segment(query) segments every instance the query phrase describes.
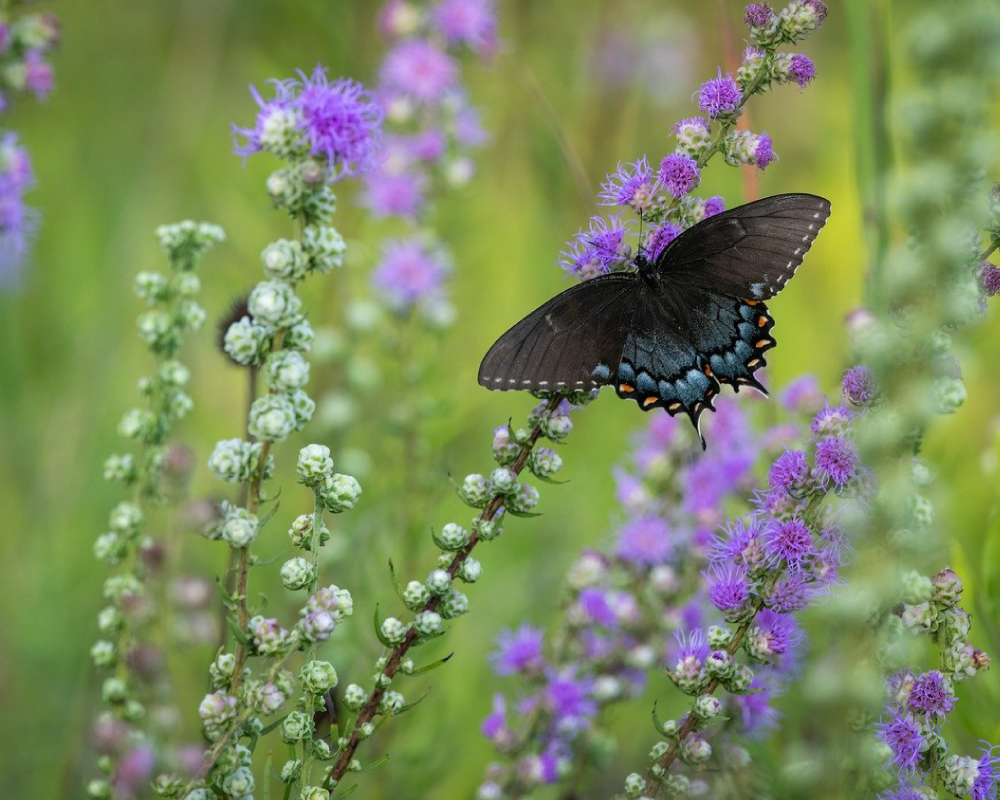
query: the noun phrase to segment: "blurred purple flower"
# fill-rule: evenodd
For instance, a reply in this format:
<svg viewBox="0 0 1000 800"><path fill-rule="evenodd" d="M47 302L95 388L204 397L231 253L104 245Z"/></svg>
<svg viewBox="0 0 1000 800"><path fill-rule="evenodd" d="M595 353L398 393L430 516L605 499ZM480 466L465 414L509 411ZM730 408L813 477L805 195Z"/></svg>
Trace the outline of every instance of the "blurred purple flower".
<svg viewBox="0 0 1000 800"><path fill-rule="evenodd" d="M769 683L758 677L750 683L750 689L756 690L748 694L731 694L728 699L739 712L742 731L748 735L758 735L775 728L780 717L780 713L771 706L773 690Z"/></svg>
<svg viewBox="0 0 1000 800"><path fill-rule="evenodd" d="M496 640L497 650L490 654L489 659L495 673L500 677L520 673L531 673L539 671L544 666L543 653L543 632L524 623L518 630L502 630Z"/></svg>
<svg viewBox="0 0 1000 800"><path fill-rule="evenodd" d="M481 731L485 738L496 744L501 745L510 738L511 734L507 726L507 719L506 704L504 698L501 694L495 694L493 698L492 713L485 718L481 726Z"/></svg>
<svg viewBox="0 0 1000 800"><path fill-rule="evenodd" d="M454 118L454 134L458 143L469 147L478 147L485 143L489 138L481 123L478 111L472 106L463 106Z"/></svg>
<svg viewBox="0 0 1000 800"><path fill-rule="evenodd" d="M811 424L812 432L818 434L838 434L843 432L850 424L854 416L853 410L843 406L826 406L817 413Z"/></svg>
<svg viewBox="0 0 1000 800"><path fill-rule="evenodd" d="M45 61L41 53L36 50L30 50L25 54L24 65L24 77L25 87L39 99L43 100L50 94L54 87L54 73L51 65Z"/></svg>
<svg viewBox="0 0 1000 800"><path fill-rule="evenodd" d="M869 368L862 366L855 366L845 372L842 381L842 389L845 399L856 405L865 405L873 399L876 394L874 376Z"/></svg>
<svg viewBox="0 0 1000 800"><path fill-rule="evenodd" d="M578 598L578 603L581 610L590 621L599 625L609 628L615 627L618 621L617 616L609 601L605 592L599 589L587 588L581 591Z"/></svg>
<svg viewBox="0 0 1000 800"><path fill-rule="evenodd" d="M365 189L362 201L375 217L386 217L397 216L405 218L414 218L423 205L426 179L423 174L414 170L406 170L395 172L382 168L365 175Z"/></svg>
<svg viewBox="0 0 1000 800"><path fill-rule="evenodd" d="M440 255L426 248L419 239L415 238L390 240L383 245L383 257L372 274L372 285L387 296L393 306L404 310L421 301L439 298L443 290L443 282L449 270Z"/></svg>
<svg viewBox="0 0 1000 800"><path fill-rule="evenodd" d="M792 412L802 412L815 411L822 402L823 397L820 391L817 379L814 375L805 375L790 382L780 394L778 398L785 409Z"/></svg>
<svg viewBox="0 0 1000 800"><path fill-rule="evenodd" d="M592 698L593 682L590 678L577 678L573 670L569 669L559 673L551 673L547 676L548 680L544 693L546 707L550 709L557 722L579 730L586 727L589 718L597 713L597 705Z"/></svg>
<svg viewBox="0 0 1000 800"><path fill-rule="evenodd" d="M667 560L674 546L670 529L666 521L659 517L647 516L631 520L619 529L615 549L616 556L626 562L636 566L654 566Z"/></svg>
<svg viewBox="0 0 1000 800"><path fill-rule="evenodd" d="M479 55L490 55L495 51L497 42L496 25L496 13L493 0L442 0L432 9L432 16L435 26L445 39L449 45L464 44Z"/></svg>
<svg viewBox="0 0 1000 800"><path fill-rule="evenodd" d="M155 765L156 756L152 748L144 745L138 745L128 750L118 762L113 781L117 797L127 800L144 795Z"/></svg>
<svg viewBox="0 0 1000 800"><path fill-rule="evenodd" d="M998 786L1000 782L1000 759L995 754L996 749L985 743L978 764L978 774L972 785L971 795L974 800L991 800L997 796Z"/></svg>
<svg viewBox="0 0 1000 800"><path fill-rule="evenodd" d="M24 206L23 193L34 184L33 172L27 151L19 145L16 133L6 132L0 138L0 289L10 289L16 287L20 279L22 263L30 240L37 226L37 214Z"/></svg>
<svg viewBox="0 0 1000 800"><path fill-rule="evenodd" d="M455 87L458 79L458 70L453 58L429 42L417 38L400 42L385 58L380 75L380 89L392 95L403 95L422 103L433 104L443 99L444 95Z"/></svg>

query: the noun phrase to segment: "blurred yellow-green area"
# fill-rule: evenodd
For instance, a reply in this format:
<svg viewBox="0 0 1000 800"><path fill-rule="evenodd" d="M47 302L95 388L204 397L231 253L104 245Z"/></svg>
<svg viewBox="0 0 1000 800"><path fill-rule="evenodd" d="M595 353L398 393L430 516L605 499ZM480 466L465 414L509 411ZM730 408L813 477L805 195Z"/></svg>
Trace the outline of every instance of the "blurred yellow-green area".
<svg viewBox="0 0 1000 800"><path fill-rule="evenodd" d="M249 124L256 112L247 87L321 62L334 74L373 83L384 46L375 28L376 4L357 0L182 0L154 3L108 1L54 5L65 33L55 60L58 87L46 103L23 102L3 117L30 150L39 182L28 201L41 211L41 225L21 292L0 297L0 610L0 787L11 798L82 798L84 781L95 774L88 730L99 707L100 680L88 657L107 568L93 560L92 547L121 491L101 478L103 458L123 447L114 430L122 412L137 401L136 381L153 363L135 335L134 273L164 266L152 232L158 224L189 218L220 223L229 239L203 261L203 302L213 320L260 276L259 249L290 230L286 217L272 211L262 183L275 163L260 155L244 163L232 154L231 123ZM449 476L489 471L492 428L523 417L534 401L525 395L488 393L475 383L479 359L500 331L568 284L555 261L566 240L595 212L595 193L605 172L646 152L653 161L672 149L670 124L695 112L691 92L743 50L742 3L697 1L500 0L502 48L490 64L468 63L464 78L493 138L479 155L476 179L443 197L434 223L455 254L452 294L459 321L434 344L431 392L447 409L428 423L431 457L422 524L396 531L392 472L400 467L389 419L412 401L398 357L372 345L384 386L371 395L363 437L346 438L372 458L359 511L334 521L334 548L322 574L355 594L356 615L332 642L341 681L366 684L379 649L370 624L376 600L395 608L387 558L406 559L418 578L435 563L429 530L468 515L449 489ZM387 735L366 746L366 761L389 752L390 764L366 778L359 797L471 797L491 751L477 731L498 687L485 660L497 631L525 620L542 626L559 610L561 578L580 547L607 542L615 519L612 469L648 418L607 392L581 415L565 450L567 485L542 487L541 518L509 521L504 536L483 551L484 577L470 592L472 608L432 650L455 658L405 690L413 699L430 689L421 707L393 722ZM872 124L864 101L873 38L856 3L833 4L824 29L804 45L817 64L818 79L804 92L788 85L750 103L751 128L772 134L780 160L759 176L759 195L800 190L830 197L834 213L801 271L772 306L778 342L766 380L773 389L809 372L832 394L850 357L842 320L862 302L866 264L856 144ZM962 359L970 400L935 429L926 449L950 502L936 510L941 560L924 568L956 567L968 587L977 645L990 652L1000 644L1000 528L997 523L1000 318L994 311L968 338ZM242 375L221 358L208 325L181 356L192 365L195 408L178 433L195 454L194 496L224 496L204 464L216 439L240 435L245 401ZM339 324L346 297L363 287L386 229L359 210L345 184L336 223L349 243L344 270L306 289L306 305L315 324ZM586 794L603 798L644 762L653 734L647 717L652 698L674 696L666 678L654 678L647 697L612 711L621 742L613 764ZM1000 740L1000 686L995 672L960 688L956 734L968 751L977 739ZM197 709L213 647L169 653L169 668L181 687L182 729L198 742ZM309 510L310 498L293 479L294 456L305 439L327 441L319 424L276 448L283 518ZM225 569L226 548L177 525L173 532L185 570L213 578ZM278 616L296 613L277 583L278 565L292 553L277 522L260 548L275 564L255 570L254 580ZM743 174L715 160L699 191L724 195L731 206L748 199ZM337 384L342 378L316 366L312 389ZM788 744L780 733L766 748L778 762ZM787 697L778 704L789 719L798 713Z"/></svg>

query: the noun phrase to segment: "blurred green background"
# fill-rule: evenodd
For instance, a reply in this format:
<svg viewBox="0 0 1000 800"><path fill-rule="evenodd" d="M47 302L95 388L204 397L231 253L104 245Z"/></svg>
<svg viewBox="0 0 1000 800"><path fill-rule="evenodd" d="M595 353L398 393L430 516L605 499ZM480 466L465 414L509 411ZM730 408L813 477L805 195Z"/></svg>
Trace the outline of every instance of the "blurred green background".
<svg viewBox="0 0 1000 800"><path fill-rule="evenodd" d="M0 501L5 527L0 543L0 710L0 785L11 798L79 797L93 767L87 740L99 683L88 657L105 569L94 561L90 549L120 491L100 478L103 458L122 447L114 432L120 414L136 400L135 382L151 363L134 334L140 304L130 289L135 272L164 266L151 232L157 224L188 217L222 223L230 239L203 262L204 302L212 319L260 275L259 249L287 232L286 219L270 210L262 181L274 164L233 157L229 124L249 122L255 110L246 87L318 63L371 84L385 48L374 28L375 3L338 0L183 0L157 3L107 2L55 5L65 31L56 60L57 90L45 104L23 103L5 118L33 154L39 185L27 199L42 212L42 226L21 294L0 297ZM498 333L566 284L554 261L567 238L595 211L593 197L603 175L619 161L669 152L671 122L694 111L690 93L742 46L741 3L562 0L500 0L502 49L490 65L469 64L465 79L494 139L481 153L475 181L443 199L437 221L455 256L453 298L460 320L437 345L434 392L447 399L448 412L428 428L439 469L420 539L405 543L383 526L347 518L337 533L351 545L324 573L354 593L357 614L335 646L344 647L341 681L366 682L377 651L369 622L376 598L393 603L384 554L412 550L421 572L432 565L430 527L467 516L447 488L447 475L489 470L491 428L530 409L527 396L487 393L475 384L479 358ZM564 453L570 485L543 487L542 518L512 521L505 536L482 553L486 576L471 592L472 610L437 648L457 655L423 682L434 690L419 710L393 723L389 739L368 748L368 759L389 750L392 764L366 780L363 796L471 797L490 749L477 732L496 686L484 661L497 630L525 619L541 625L558 609L562 573L583 544L605 542L613 515L612 466L646 418L608 394L583 413ZM771 388L812 371L831 392L849 358L842 318L862 301L865 263L857 152L874 118L867 106L873 36L860 2L834 5L823 31L804 46L817 63L818 79L804 92L787 86L751 103L751 125L772 135L781 160L759 177L761 195L804 190L831 198L834 216L796 279L773 305L779 344L768 371ZM938 514L942 536L954 537L938 566L950 561L971 589L979 646L996 651L1000 531L996 522L1000 320L996 313L972 334L963 363L970 399L960 413L937 426L927 456L945 478L953 502ZM181 437L196 453L195 493L220 491L203 465L215 439L237 435L244 401L238 372L224 364L205 329L183 356L194 369L195 412L181 425ZM343 298L371 267L382 230L354 208L345 187L336 223L349 242L349 264L312 298L312 319L334 322ZM996 671L960 689L961 737L1000 739L998 717L969 710L1000 707ZM646 701L615 712L624 737L619 766L606 777L609 789L636 766L651 740ZM175 654L190 738L197 740L195 712L211 648ZM184 532L184 561L190 571L212 577L224 568L224 547ZM701 192L746 200L741 173L718 162L707 171ZM377 458L360 509L384 520L393 501ZM303 503L289 473L299 441L277 448L285 515ZM409 399L389 377L384 413ZM273 555L289 550L276 526ZM385 443L353 441L376 456ZM653 680L652 692L669 696L667 680ZM390 357L378 365L385 376L399 368ZM313 387L336 380L315 369ZM255 581L274 584L276 565Z"/></svg>

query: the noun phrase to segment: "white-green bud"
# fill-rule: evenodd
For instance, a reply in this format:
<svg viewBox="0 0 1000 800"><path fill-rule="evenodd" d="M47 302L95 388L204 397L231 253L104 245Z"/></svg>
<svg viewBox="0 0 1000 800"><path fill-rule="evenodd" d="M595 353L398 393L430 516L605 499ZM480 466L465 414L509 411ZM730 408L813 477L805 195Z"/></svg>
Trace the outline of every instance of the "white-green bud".
<svg viewBox="0 0 1000 800"><path fill-rule="evenodd" d="M431 572L426 581L426 585L430 592L436 595L444 595L451 587L452 581L451 577L446 570L438 569Z"/></svg>
<svg viewBox="0 0 1000 800"><path fill-rule="evenodd" d="M106 780L102 779L95 779L87 782L86 791L88 797L98 800L106 800L112 796L110 783Z"/></svg>
<svg viewBox="0 0 1000 800"><path fill-rule="evenodd" d="M338 685L338 677L335 669L329 662L315 660L307 663L301 669L299 678L304 690L315 695L323 695Z"/></svg>
<svg viewBox="0 0 1000 800"><path fill-rule="evenodd" d="M237 438L217 441L208 461L208 466L215 476L221 480L236 483L247 483L253 478L257 470L262 449L262 444L258 442L251 442Z"/></svg>
<svg viewBox="0 0 1000 800"><path fill-rule="evenodd" d="M201 292L201 282L198 276L190 272L182 273L176 275L174 281L175 291L182 297L192 298Z"/></svg>
<svg viewBox="0 0 1000 800"><path fill-rule="evenodd" d="M303 389L296 389L288 395L290 401L295 415L295 429L300 430L311 420L316 408L316 403Z"/></svg>
<svg viewBox="0 0 1000 800"><path fill-rule="evenodd" d="M253 321L247 315L229 325L223 340L223 348L233 361L239 364L246 365L259 363L272 333L272 329L258 321Z"/></svg>
<svg viewBox="0 0 1000 800"><path fill-rule="evenodd" d="M513 471L505 467L501 467L496 469L491 473L489 483L489 491L494 494L506 495L513 491L517 485L517 476Z"/></svg>
<svg viewBox="0 0 1000 800"><path fill-rule="evenodd" d="M155 350L177 341L177 333L174 329L171 318L168 313L160 309L155 309L139 315L137 322L138 334L141 340Z"/></svg>
<svg viewBox="0 0 1000 800"><path fill-rule="evenodd" d="M305 276L307 260L301 244L295 240L279 239L267 245L261 253L261 258L265 274L272 278L282 279L295 282Z"/></svg>
<svg viewBox="0 0 1000 800"><path fill-rule="evenodd" d="M442 599L440 606L440 612L442 617L446 619L454 619L468 612L469 606L468 596L458 590L452 589Z"/></svg>
<svg viewBox="0 0 1000 800"><path fill-rule="evenodd" d="M318 444L310 444L300 450L297 465L297 471L300 481L307 486L313 486L319 483L332 473L333 465L330 449L326 446Z"/></svg>
<svg viewBox="0 0 1000 800"><path fill-rule="evenodd" d="M695 715L706 720L713 719L718 716L721 711L721 702L716 696L709 694L703 694L697 698L693 708Z"/></svg>
<svg viewBox="0 0 1000 800"><path fill-rule="evenodd" d="M393 617L388 617L381 624L380 629L382 636L386 641L393 645L398 644L403 641L409 629L409 625L404 624L399 620Z"/></svg>
<svg viewBox="0 0 1000 800"><path fill-rule="evenodd" d="M123 437L136 440L147 440L156 429L156 417L154 413L148 410L133 408L124 414L118 426L118 433Z"/></svg>
<svg viewBox="0 0 1000 800"><path fill-rule="evenodd" d="M228 684L234 673L236 664L236 659L234 654L228 653L220 653L209 667L209 673L213 684L219 686Z"/></svg>
<svg viewBox="0 0 1000 800"><path fill-rule="evenodd" d="M559 414L556 414L543 418L540 423L542 434L551 440L556 441L563 439L571 432L573 425L568 415Z"/></svg>
<svg viewBox="0 0 1000 800"><path fill-rule="evenodd" d="M229 507L225 518L219 530L221 538L235 548L247 547L257 536L259 525L257 517L245 509L238 507Z"/></svg>
<svg viewBox="0 0 1000 800"><path fill-rule="evenodd" d="M304 249L309 258L309 268L325 274L334 268L342 266L346 245L343 238L334 227L323 225L308 225L303 229L302 240Z"/></svg>
<svg viewBox="0 0 1000 800"><path fill-rule="evenodd" d="M307 786L300 789L299 800L330 800L330 792L325 788L314 786ZM314 740L313 744L314 749L320 745L326 747L328 756L329 752L329 746L323 740ZM323 755L319 758L325 758Z"/></svg>
<svg viewBox="0 0 1000 800"><path fill-rule="evenodd" d="M528 466L532 473L541 478L547 478L557 473L562 468L563 464L561 456L552 449L544 447L539 447L532 451L528 461Z"/></svg>
<svg viewBox="0 0 1000 800"><path fill-rule="evenodd" d="M284 719L281 725L281 735L283 740L288 743L292 744L305 739L310 738L313 730L313 721L311 715L298 711L293 711Z"/></svg>
<svg viewBox="0 0 1000 800"><path fill-rule="evenodd" d="M96 559L107 564L115 565L120 563L126 553L126 546L120 535L116 532L107 532L97 537L94 543L93 550Z"/></svg>
<svg viewBox="0 0 1000 800"><path fill-rule="evenodd" d="M498 515L490 519L476 519L473 523L473 527L482 541L489 541L495 539L502 533L503 519L503 515Z"/></svg>
<svg viewBox="0 0 1000 800"><path fill-rule="evenodd" d="M329 186L324 185L308 194L303 200L303 211L310 222L323 223L328 223L336 210L336 196Z"/></svg>
<svg viewBox="0 0 1000 800"><path fill-rule="evenodd" d="M180 303L178 311L178 317L183 327L189 331L197 331L203 326L207 318L207 313L204 308L194 301L187 298Z"/></svg>
<svg viewBox="0 0 1000 800"><path fill-rule="evenodd" d="M146 271L137 274L134 281L134 290L137 295L151 304L165 300L167 296L168 280L162 273Z"/></svg>
<svg viewBox="0 0 1000 800"><path fill-rule="evenodd" d="M287 395L267 394L254 401L251 407L249 418L249 430L252 435L259 439L267 441L279 441L284 439L296 428L297 422L296 409Z"/></svg>
<svg viewBox="0 0 1000 800"><path fill-rule="evenodd" d="M443 548L450 551L457 551L464 547L468 542L470 538L470 532L456 523L447 523L443 527L439 537L439 541Z"/></svg>
<svg viewBox="0 0 1000 800"><path fill-rule="evenodd" d="M398 713L405 704L405 698L401 693L394 691L388 691L383 694L379 704L379 712L385 715L392 715Z"/></svg>
<svg viewBox="0 0 1000 800"><path fill-rule="evenodd" d="M287 331L283 344L286 349L295 350L301 352L308 352L311 348L315 338L315 334L308 320L304 317L299 317Z"/></svg>
<svg viewBox="0 0 1000 800"><path fill-rule="evenodd" d="M121 628L124 620L120 611L116 608L112 606L107 606L98 613L98 628L102 634L108 635L117 633Z"/></svg>
<svg viewBox="0 0 1000 800"><path fill-rule="evenodd" d="M700 764L704 763L711 757L712 749L710 744L704 739L697 735L692 735L687 737L681 742L680 749L681 758L687 763L692 764Z"/></svg>
<svg viewBox="0 0 1000 800"><path fill-rule="evenodd" d="M115 644L106 640L99 640L90 648L90 654L94 664L98 667L109 667L114 665L117 661L117 650Z"/></svg>
<svg viewBox="0 0 1000 800"><path fill-rule="evenodd" d="M353 509L362 493L362 488L355 478L349 475L334 473L325 477L321 486L321 498L327 509L333 513L339 513Z"/></svg>
<svg viewBox="0 0 1000 800"><path fill-rule="evenodd" d="M290 284L277 280L261 281L252 291L248 299L248 310L255 321L266 324L280 327L292 323L300 311L301 303Z"/></svg>
<svg viewBox="0 0 1000 800"><path fill-rule="evenodd" d="M223 779L222 787L224 792L229 796L241 798L251 793L255 787L254 777L249 767L245 766L241 766L233 772Z"/></svg>
<svg viewBox="0 0 1000 800"><path fill-rule="evenodd" d="M637 800L642 797L646 787L646 783L643 777L637 773L630 773L625 780L624 788L626 796L632 800Z"/></svg>
<svg viewBox="0 0 1000 800"><path fill-rule="evenodd" d="M442 618L438 613L431 611L422 611L417 614L414 621L414 627L421 636L426 637L436 634L442 630Z"/></svg>
<svg viewBox="0 0 1000 800"><path fill-rule="evenodd" d="M509 495L507 504L512 512L525 513L537 506L540 496L537 488L530 484L526 483L519 483L512 494Z"/></svg>
<svg viewBox="0 0 1000 800"><path fill-rule="evenodd" d="M288 533L294 545L300 549L309 551L312 547L312 542L314 519L314 514L302 514L293 521ZM329 539L330 531L324 523L319 530L319 546L323 546Z"/></svg>
<svg viewBox="0 0 1000 800"><path fill-rule="evenodd" d="M303 387L309 380L310 368L309 364L301 353L295 350L281 350L271 354L267 359L262 372L272 390L287 393Z"/></svg>
<svg viewBox="0 0 1000 800"><path fill-rule="evenodd" d="M718 650L726 648L732 640L733 633L729 628L713 625L708 628L706 638L707 645L714 650Z"/></svg>
<svg viewBox="0 0 1000 800"><path fill-rule="evenodd" d="M105 461L103 467L103 475L106 480L111 480L125 483L129 483L135 479L136 475L136 468L134 459L131 454L115 454L108 457Z"/></svg>
<svg viewBox="0 0 1000 800"><path fill-rule="evenodd" d="M116 677L109 677L102 683L102 698L105 702L114 704L123 703L127 696L127 686L124 680Z"/></svg>
<svg viewBox="0 0 1000 800"><path fill-rule="evenodd" d="M458 491L460 498L468 505L474 508L480 508L484 506L489 497L489 486L486 478L480 474L469 474L465 478L461 486Z"/></svg>
<svg viewBox="0 0 1000 800"><path fill-rule="evenodd" d="M360 686L352 683L347 686L344 692L344 701L345 705L349 710L358 711L366 702L368 695L366 691Z"/></svg>
<svg viewBox="0 0 1000 800"><path fill-rule="evenodd" d="M281 770L280 775L280 780L284 783L289 784L298 780L301 775L302 765L302 761L298 759L294 759L286 761Z"/></svg>
<svg viewBox="0 0 1000 800"><path fill-rule="evenodd" d="M280 571L281 580L284 587L292 591L308 587L316 578L316 569L310 561L301 557L294 557L283 564Z"/></svg>
<svg viewBox="0 0 1000 800"><path fill-rule="evenodd" d="M412 610L422 608L430 598L431 593L427 586L420 582L415 580L409 582L403 591L402 596L405 605Z"/></svg>
<svg viewBox="0 0 1000 800"><path fill-rule="evenodd" d="M474 583L482 576L482 567L480 562L473 558L469 557L462 562L458 570L457 575L460 579L467 583Z"/></svg>
<svg viewBox="0 0 1000 800"><path fill-rule="evenodd" d="M115 506L109 514L109 527L113 530L128 535L134 534L142 523L144 519L144 515L140 506L130 501L123 501Z"/></svg>

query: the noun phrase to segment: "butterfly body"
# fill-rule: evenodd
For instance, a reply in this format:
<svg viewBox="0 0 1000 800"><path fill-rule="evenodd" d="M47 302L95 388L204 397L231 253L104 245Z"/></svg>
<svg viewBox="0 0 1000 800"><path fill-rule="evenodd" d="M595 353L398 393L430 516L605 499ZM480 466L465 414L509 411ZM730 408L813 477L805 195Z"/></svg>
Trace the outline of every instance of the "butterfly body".
<svg viewBox="0 0 1000 800"><path fill-rule="evenodd" d="M723 383L736 389L747 385L767 394L753 373L766 365L765 352L776 346L771 331L775 324L764 302L779 292L794 273L829 214L829 201L812 195L796 194L770 197L709 217L683 233L653 262L641 254L632 262L636 270L599 276L564 291L517 323L494 344L482 361L478 382L487 388L500 390L573 391L612 385L620 397L634 400L645 411L663 407L669 414L687 413L696 429L704 409L711 409Z"/></svg>

